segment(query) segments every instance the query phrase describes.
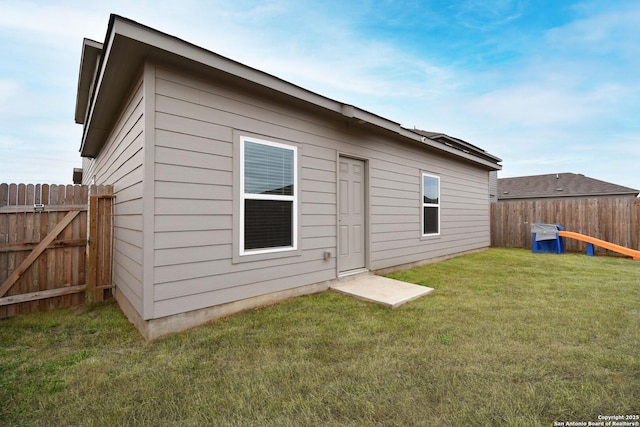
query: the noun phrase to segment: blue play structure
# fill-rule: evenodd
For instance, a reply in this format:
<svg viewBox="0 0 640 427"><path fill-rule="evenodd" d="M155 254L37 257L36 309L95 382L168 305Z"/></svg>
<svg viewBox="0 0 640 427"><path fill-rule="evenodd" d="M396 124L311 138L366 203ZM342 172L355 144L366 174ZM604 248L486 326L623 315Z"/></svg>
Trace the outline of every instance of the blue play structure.
<svg viewBox="0 0 640 427"><path fill-rule="evenodd" d="M622 246L596 238L575 232L565 231L564 227L557 224L548 224L536 223L531 226L531 231L533 234L532 249L534 253L545 252L561 254L564 253L564 238L571 238L586 243L586 256L594 256L595 252L594 247L597 246L607 250L619 253L633 258L633 260L640 261L640 251Z"/></svg>
<svg viewBox="0 0 640 427"><path fill-rule="evenodd" d="M559 235L559 231L565 230L563 226L556 224L547 224L537 223L531 225L531 232L533 233L532 240L532 249L533 253L551 253L564 254L564 239Z"/></svg>

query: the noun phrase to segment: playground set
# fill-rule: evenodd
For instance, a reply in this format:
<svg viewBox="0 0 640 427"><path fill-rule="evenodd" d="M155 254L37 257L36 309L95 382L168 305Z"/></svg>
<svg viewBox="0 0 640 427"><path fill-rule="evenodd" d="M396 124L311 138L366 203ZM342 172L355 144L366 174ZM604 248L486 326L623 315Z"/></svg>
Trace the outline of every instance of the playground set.
<svg viewBox="0 0 640 427"><path fill-rule="evenodd" d="M556 224L548 224L536 223L531 226L531 232L533 233L532 242L532 249L533 253L546 252L561 254L564 253L564 238L570 238L587 243L586 256L594 256L595 252L594 245L608 250L632 257L633 260L640 261L640 251L628 248L609 242L589 236L578 233L565 230L563 226Z"/></svg>

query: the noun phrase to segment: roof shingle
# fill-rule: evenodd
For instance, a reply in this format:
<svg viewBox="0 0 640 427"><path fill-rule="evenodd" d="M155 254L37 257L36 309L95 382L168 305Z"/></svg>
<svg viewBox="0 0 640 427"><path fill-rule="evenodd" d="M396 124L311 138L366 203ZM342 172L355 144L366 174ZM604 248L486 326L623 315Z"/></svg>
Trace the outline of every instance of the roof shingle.
<svg viewBox="0 0 640 427"><path fill-rule="evenodd" d="M581 174L567 173L540 175L498 179L498 200L561 197L619 196L637 196L640 191L635 189L587 177Z"/></svg>

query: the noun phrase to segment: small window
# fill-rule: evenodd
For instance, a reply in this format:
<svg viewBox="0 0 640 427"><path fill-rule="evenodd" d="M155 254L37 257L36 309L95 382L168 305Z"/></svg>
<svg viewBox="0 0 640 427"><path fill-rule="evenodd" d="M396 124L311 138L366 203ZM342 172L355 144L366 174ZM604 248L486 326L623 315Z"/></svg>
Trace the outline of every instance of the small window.
<svg viewBox="0 0 640 427"><path fill-rule="evenodd" d="M426 174L422 174L422 235L438 235L440 232L440 178L436 176Z"/></svg>
<svg viewBox="0 0 640 427"><path fill-rule="evenodd" d="M240 181L241 193L240 216L240 255L295 250L297 246L297 147L252 138L240 137L241 147L240 162L241 166Z"/></svg>

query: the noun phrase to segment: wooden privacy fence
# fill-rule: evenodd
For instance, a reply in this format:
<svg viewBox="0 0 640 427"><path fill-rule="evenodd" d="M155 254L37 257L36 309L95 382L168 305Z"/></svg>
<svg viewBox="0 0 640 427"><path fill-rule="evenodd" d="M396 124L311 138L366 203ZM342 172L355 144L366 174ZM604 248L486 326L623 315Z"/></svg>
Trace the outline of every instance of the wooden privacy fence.
<svg viewBox="0 0 640 427"><path fill-rule="evenodd" d="M111 210L112 190L109 186L51 185L0 184L0 318L61 307L83 304L85 300L98 301L109 295L111 284Z"/></svg>
<svg viewBox="0 0 640 427"><path fill-rule="evenodd" d="M633 198L587 198L589 199L517 201L504 201L491 204L491 246L518 247L531 248L531 224L538 222L560 224L567 230L590 236L636 250L640 250L640 200ZM572 239L565 239L565 249L569 251L582 251L586 249L586 244Z"/></svg>

